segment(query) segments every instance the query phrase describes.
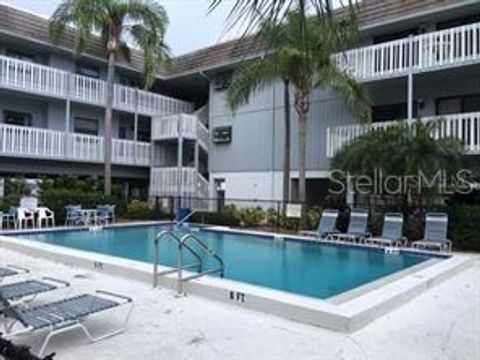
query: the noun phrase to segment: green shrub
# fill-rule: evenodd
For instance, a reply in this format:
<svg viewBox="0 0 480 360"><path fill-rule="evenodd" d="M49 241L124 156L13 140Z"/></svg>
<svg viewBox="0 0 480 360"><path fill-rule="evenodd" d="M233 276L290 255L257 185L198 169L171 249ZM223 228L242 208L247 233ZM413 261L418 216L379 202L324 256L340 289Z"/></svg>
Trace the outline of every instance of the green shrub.
<svg viewBox="0 0 480 360"><path fill-rule="evenodd" d="M449 236L455 247L458 247L464 250L480 251L480 205L457 205L451 207L449 212L450 218L450 227Z"/></svg>
<svg viewBox="0 0 480 360"><path fill-rule="evenodd" d="M116 205L115 211L115 215L120 217L124 215L126 207L124 200L112 195L113 196L106 196L100 192L84 192L76 190L67 189L63 189L51 189L43 191L41 193L40 201L42 205L48 207L55 212L55 215L58 222L62 222L65 218L65 206L70 205L80 205L84 208L95 208L99 205L106 204L112 204Z"/></svg>
<svg viewBox="0 0 480 360"><path fill-rule="evenodd" d="M151 220L156 218L156 211L146 201L132 200L128 205L126 210L125 217L132 220Z"/></svg>
<svg viewBox="0 0 480 360"><path fill-rule="evenodd" d="M205 211L198 211L192 216L191 221L192 222L215 225L226 226L240 226L240 221L236 213L232 211L213 212Z"/></svg>
<svg viewBox="0 0 480 360"><path fill-rule="evenodd" d="M311 208L307 209L306 214L306 219L307 227L310 229L316 229L318 226L322 212L322 208L316 206Z"/></svg>
<svg viewBox="0 0 480 360"><path fill-rule="evenodd" d="M254 227L258 226L264 221L265 217L265 215L263 209L259 207L255 207L257 208L242 208L238 210L237 210L241 225L245 227Z"/></svg>

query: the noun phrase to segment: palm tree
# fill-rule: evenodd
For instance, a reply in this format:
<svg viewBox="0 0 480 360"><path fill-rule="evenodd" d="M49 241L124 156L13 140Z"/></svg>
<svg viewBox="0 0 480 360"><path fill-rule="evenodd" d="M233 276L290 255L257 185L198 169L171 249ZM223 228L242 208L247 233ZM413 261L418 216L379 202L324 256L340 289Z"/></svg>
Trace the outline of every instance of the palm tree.
<svg viewBox="0 0 480 360"><path fill-rule="evenodd" d="M423 176L426 181L432 182L441 170L450 175L456 173L461 167L462 144L459 140L451 138L442 138L438 139L434 136L438 129L440 123L436 121L425 122L418 120L412 123L399 123L390 127L370 132L356 139L339 150L335 155L331 163L331 169L338 169L355 176L368 176L372 178L381 171L383 180L391 176L399 176L403 181L403 187L405 191L400 194L395 194L395 198L399 199L398 208L403 208L404 214L408 215L409 209L413 206L421 207L438 197L440 188L419 183L419 175ZM377 185L383 186L382 196L388 189L385 182Z"/></svg>
<svg viewBox="0 0 480 360"><path fill-rule="evenodd" d="M168 57L168 48L163 41L169 20L163 7L155 2L150 0L63 0L51 17L49 29L51 38L55 44L60 40L66 26L73 26L76 31L76 38L75 50L78 55L84 51L91 37L99 34L103 42L105 54L108 62L104 141L105 170L104 177L105 184L104 189L106 196L111 194L112 125L112 111L114 87L115 61L121 57L126 61L130 61L130 49L127 39L143 51L144 61L143 71L144 75L144 85L147 90L154 83L156 64Z"/></svg>
<svg viewBox="0 0 480 360"><path fill-rule="evenodd" d="M347 74L336 67L331 59L333 54L341 50L356 38L356 23L352 23L350 18L339 17L326 20L314 17L305 21L303 11L292 11L286 15L286 20L284 24L278 25L274 23L262 24L260 32L260 40L266 46L267 54L263 59L254 60L246 65L234 74L227 95L227 100L231 108L235 109L248 101L250 94L254 91L264 88L280 78L287 79L294 89L294 107L298 116L299 128L299 202L305 205L306 197L306 144L307 122L310 106L310 93L316 87L331 87L339 91L346 102L361 119L368 119L370 115L369 99L365 90L361 87ZM307 27L302 27L305 22Z"/></svg>

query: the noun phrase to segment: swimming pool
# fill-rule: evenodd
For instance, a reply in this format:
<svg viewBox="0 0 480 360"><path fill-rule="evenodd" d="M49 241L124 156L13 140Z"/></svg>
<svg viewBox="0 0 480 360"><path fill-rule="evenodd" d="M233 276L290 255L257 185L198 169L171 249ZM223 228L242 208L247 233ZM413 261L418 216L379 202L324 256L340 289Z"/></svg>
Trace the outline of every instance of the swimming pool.
<svg viewBox="0 0 480 360"><path fill-rule="evenodd" d="M429 256L409 253L388 254L380 250L313 242L294 239L276 240L272 237L213 231L202 229L194 234L207 243L210 248L222 257L225 264L225 278L320 299L326 299L431 259ZM167 228L165 226L151 225L147 226L121 227L108 228L98 231L72 230L25 234L17 235L20 237L50 244L150 263L153 263L154 253L153 239L158 232ZM176 254L174 243L162 241L160 249L160 263L167 266L175 266ZM206 256L204 269L218 266L211 258Z"/></svg>

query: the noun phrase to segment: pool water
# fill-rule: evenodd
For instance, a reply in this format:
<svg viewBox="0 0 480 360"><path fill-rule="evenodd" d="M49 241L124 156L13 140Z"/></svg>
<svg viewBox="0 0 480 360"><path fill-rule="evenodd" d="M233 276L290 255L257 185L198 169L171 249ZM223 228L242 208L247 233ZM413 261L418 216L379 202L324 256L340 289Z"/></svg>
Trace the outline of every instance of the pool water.
<svg viewBox="0 0 480 360"><path fill-rule="evenodd" d="M333 296L428 260L430 257L413 254L386 254L382 251L327 244L288 240L280 241L267 237L202 230L193 233L206 242L211 249L221 256L225 264L225 278L322 299ZM112 228L99 231L70 231L24 234L20 237L55 245L152 263L154 258L154 238L157 233L166 228L161 226L137 226ZM169 266L176 266L176 244L172 241L164 241L160 247L160 263ZM212 269L218 265L212 258L205 255L204 269ZM191 263L193 258L186 253L184 263ZM193 243L188 244L194 247Z"/></svg>

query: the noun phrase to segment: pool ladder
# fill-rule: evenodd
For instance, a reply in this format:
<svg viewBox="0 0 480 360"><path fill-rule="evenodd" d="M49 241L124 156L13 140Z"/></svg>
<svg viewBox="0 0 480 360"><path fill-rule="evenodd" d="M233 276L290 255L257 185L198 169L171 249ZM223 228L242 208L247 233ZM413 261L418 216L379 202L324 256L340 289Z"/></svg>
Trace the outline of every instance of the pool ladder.
<svg viewBox="0 0 480 360"><path fill-rule="evenodd" d="M157 288L158 282L158 276L165 275L173 273L177 273L177 292L182 295L183 291L183 284L187 281L201 277L208 274L219 273L222 278L224 275L224 263L221 257L209 248L207 244L202 240L190 233L186 234L180 238L175 234L173 230L166 230L158 233L155 238L154 242L155 250L155 255L153 269L153 286ZM160 242L166 239L172 239L178 244L176 258L177 256L177 264L176 268L159 272L158 267L160 259L160 251L159 253ZM192 241L200 247L203 252L217 261L218 267L208 270L204 270L202 258L196 249L193 248L187 244L188 240ZM190 264L183 264L183 252L186 251L192 255L197 260ZM183 275L184 270L189 270L197 268L197 274L185 276Z"/></svg>

